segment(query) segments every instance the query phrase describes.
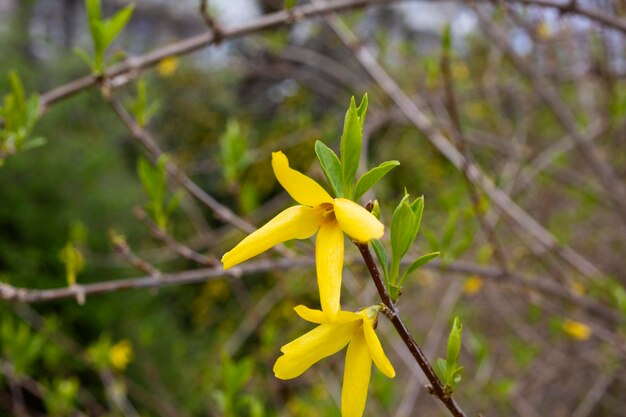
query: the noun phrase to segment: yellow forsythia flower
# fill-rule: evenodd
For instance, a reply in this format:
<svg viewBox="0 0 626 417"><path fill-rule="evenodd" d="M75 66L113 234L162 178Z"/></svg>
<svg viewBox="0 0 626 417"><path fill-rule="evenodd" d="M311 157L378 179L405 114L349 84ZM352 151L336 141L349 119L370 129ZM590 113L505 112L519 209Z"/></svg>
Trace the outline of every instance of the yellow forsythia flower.
<svg viewBox="0 0 626 417"><path fill-rule="evenodd" d="M363 309L356 313L347 311L338 311L335 320L330 321L324 312L299 305L294 309L300 317L319 326L281 348L282 356L278 358L273 369L276 377L284 380L298 377L316 362L339 351L348 345L345 362L341 405L342 417L361 417L364 411L371 372L372 361L383 374L390 378L395 378L395 370L386 356L374 329L380 307L376 306Z"/></svg>
<svg viewBox="0 0 626 417"><path fill-rule="evenodd" d="M113 367L121 371L125 370L128 364L133 358L133 350L130 341L125 339L120 341L111 347L108 354L109 360Z"/></svg>
<svg viewBox="0 0 626 417"><path fill-rule="evenodd" d="M316 269L322 309L330 319L334 318L340 310L340 294L344 253L344 233L355 241L364 242L382 237L384 230L383 224L364 208L348 199L340 198L333 199L316 181L289 167L288 158L281 152L273 152L272 157L272 165L275 176L283 187L300 205L288 208L279 214L262 227L245 238L234 248L222 257L224 269L228 269L261 253L282 242L293 239L307 239L317 232L316 245Z"/></svg>
<svg viewBox="0 0 626 417"><path fill-rule="evenodd" d="M467 295L473 295L479 292L484 284L484 280L480 277L476 275L473 275L465 280L463 287L463 292Z"/></svg>
<svg viewBox="0 0 626 417"><path fill-rule="evenodd" d="M160 75L164 77L168 77L172 75L178 68L179 62L178 58L171 56L163 59L158 63L157 69Z"/></svg>
<svg viewBox="0 0 626 417"><path fill-rule="evenodd" d="M567 319L563 321L562 326L563 331L571 337L577 340L584 341L588 340L592 336L592 331L590 327L584 323L573 320Z"/></svg>

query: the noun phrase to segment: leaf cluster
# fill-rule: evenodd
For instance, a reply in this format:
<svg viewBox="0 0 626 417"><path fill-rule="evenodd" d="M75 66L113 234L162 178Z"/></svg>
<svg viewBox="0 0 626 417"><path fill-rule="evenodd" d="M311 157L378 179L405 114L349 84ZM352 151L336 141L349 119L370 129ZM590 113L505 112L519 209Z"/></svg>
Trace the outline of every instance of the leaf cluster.
<svg viewBox="0 0 626 417"><path fill-rule="evenodd" d="M460 353L462 338L462 325L458 317L455 317L452 325L448 340L446 359L440 358L437 361L439 375L443 382L446 394L450 396L461 379L461 374L463 367L458 365L458 361Z"/></svg>
<svg viewBox="0 0 626 417"><path fill-rule="evenodd" d="M2 166L4 158L21 150L26 150L38 147L45 144L45 139L41 137L29 138L32 131L39 117L39 112L40 100L38 95L34 94L27 98L23 86L19 77L15 72L11 71L8 76L11 89L9 93L4 96L2 104L0 108L0 166Z"/></svg>
<svg viewBox="0 0 626 417"><path fill-rule="evenodd" d="M168 220L171 214L178 206L182 198L182 193L178 192L172 197L168 199L167 190L167 165L170 157L166 155L162 155L154 166L144 159L139 159L137 171L142 184L150 200L146 207L148 212L158 226L163 230L167 230Z"/></svg>
<svg viewBox="0 0 626 417"><path fill-rule="evenodd" d="M104 19L102 16L101 0L86 0L86 6L90 31L93 44L93 57L83 50L78 47L75 52L91 69L94 75L102 75L107 64L105 56L106 51L124 28L130 19L134 10L134 4L130 4L117 12L109 19Z"/></svg>
<svg viewBox="0 0 626 417"><path fill-rule="evenodd" d="M365 93L358 107L353 96L351 99L350 106L345 116L343 130L340 141L340 158L335 154L333 150L318 140L315 145L315 151L327 179L335 195L356 201L361 197L392 169L399 165L399 161L386 161L365 173L355 182L357 170L359 165L362 148L363 134L363 125L365 121L368 103L368 97Z"/></svg>

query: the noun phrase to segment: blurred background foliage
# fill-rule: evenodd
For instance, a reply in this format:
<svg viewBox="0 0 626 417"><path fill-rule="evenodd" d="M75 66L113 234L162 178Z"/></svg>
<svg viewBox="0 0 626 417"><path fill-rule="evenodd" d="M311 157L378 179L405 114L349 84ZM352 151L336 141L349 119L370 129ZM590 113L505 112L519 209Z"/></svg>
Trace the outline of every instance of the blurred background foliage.
<svg viewBox="0 0 626 417"><path fill-rule="evenodd" d="M319 179L323 178L312 148L318 138L336 150L349 96L370 92L364 161L369 168L386 159L402 162L364 200L378 198L385 224L405 192L426 197L421 232L411 254L441 251L438 263L413 275L406 284L399 303L406 320L431 359L445 356L445 336L455 315L464 325L463 379L454 395L468 412L489 415L624 416L624 318L626 313L624 228L579 152L563 152L533 173L537 157L567 134L529 82L483 33L471 9L451 2L441 6L418 2L412 6L376 8L344 15L392 76L430 114L438 127L451 134L443 93L440 37L445 21L451 21L454 36L451 69L462 129L475 160L515 201L549 229L560 242L584 254L607 275L586 281L546 252L534 253L511 231L483 195L473 204L466 181L393 106L321 19L222 43L189 56L168 58L141 75L142 87L135 80L114 92L135 109L139 89L152 114L145 121L171 159L212 196L257 226L291 203L274 178L269 161L272 150L285 150L293 166ZM31 305L0 302L0 415L105 416L338 416L343 358L330 357L296 380L280 383L270 372L280 346L309 329L291 311L296 304L317 305L313 268L294 268L154 290L137 290ZM0 281L20 287L47 288L67 286L63 250L69 244L85 260L76 280L80 284L146 275L119 256L110 234L164 273L199 267L162 244L133 214L135 208L155 209L137 169L143 154L95 87L52 106L39 121L32 136L45 136L47 145L8 157L0 171ZM573 16L560 17L551 10L514 8L487 10L493 24L508 32L510 44L554 85L583 131L595 130L594 138L623 182L626 157L626 82L624 34ZM28 93L47 91L90 71L71 50L90 46L82 1L0 0L0 93L9 92L7 71L17 71ZM174 6L158 1L138 2L130 23L113 47L121 53L139 54L206 29L193 0ZM378 332L400 375L393 382L374 372L366 416L442 415L426 394L392 328L383 319ZM172 185L166 199L178 199L167 214L166 231L179 241L215 261L244 235L216 219L210 211ZM345 270L344 306L351 309L378 301L364 268L357 261ZM226 25L283 7L278 2L216 2L213 12ZM599 303L619 318L610 320L570 301L537 290L531 280L548 280L561 290ZM496 266L494 239L502 246L512 271L534 277L524 284L480 272ZM311 241L286 243L299 253L312 254ZM103 0L104 14L109 15L128 2ZM623 14L618 5L590 0L588 5ZM493 227L482 234L479 216ZM347 248L347 256L356 258L355 248Z"/></svg>

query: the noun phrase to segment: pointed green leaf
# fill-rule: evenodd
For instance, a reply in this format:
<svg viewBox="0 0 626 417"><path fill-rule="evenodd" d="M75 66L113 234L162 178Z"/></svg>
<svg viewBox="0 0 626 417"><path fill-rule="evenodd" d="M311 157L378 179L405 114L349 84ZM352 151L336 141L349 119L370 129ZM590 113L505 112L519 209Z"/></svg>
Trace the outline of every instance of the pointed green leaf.
<svg viewBox="0 0 626 417"><path fill-rule="evenodd" d="M458 317L454 317L453 323L451 331L448 340L446 360L448 369L454 370L456 366L459 356L461 348L462 330L462 325Z"/></svg>
<svg viewBox="0 0 626 417"><path fill-rule="evenodd" d="M415 260L408 266L399 282L399 286L402 286L404 282L410 274L440 255L440 252L433 252L422 256Z"/></svg>
<svg viewBox="0 0 626 417"><path fill-rule="evenodd" d="M409 245L413 243L418 233L424 208L424 198L422 195L410 204L410 205L414 215L413 222L411 226L412 235L409 239L410 241Z"/></svg>
<svg viewBox="0 0 626 417"><path fill-rule="evenodd" d="M359 119L361 127L362 128L363 128L366 116L366 114L368 106L368 97L367 93L365 93L361 101L361 102L357 108L357 115Z"/></svg>
<svg viewBox="0 0 626 417"><path fill-rule="evenodd" d="M383 277L386 285L388 288L388 281L389 281L388 277L389 261L388 256L386 250L382 244L379 240L371 240L370 242L380 265L383 273Z"/></svg>
<svg viewBox="0 0 626 417"><path fill-rule="evenodd" d="M86 0L86 5L87 13L89 20L92 20L97 21L101 20L101 7L100 0Z"/></svg>
<svg viewBox="0 0 626 417"><path fill-rule="evenodd" d="M352 188L354 183L356 172L358 168L362 146L362 127L358 117L356 105L354 98L352 96L349 108L345 117L343 130L340 143L340 151L341 165L343 172L343 176L342 174L344 194L346 198L352 198Z"/></svg>
<svg viewBox="0 0 626 417"><path fill-rule="evenodd" d="M22 145L21 150L24 151L30 150L43 146L47 143L47 140L43 137L36 137L27 141Z"/></svg>
<svg viewBox="0 0 626 417"><path fill-rule="evenodd" d="M406 253L411 243L410 238L412 234L411 228L414 222L414 214L410 206L407 201L408 194L399 204L394 211L392 218L390 235L391 239L392 259L399 261Z"/></svg>
<svg viewBox="0 0 626 417"><path fill-rule="evenodd" d="M316 141L315 146L315 151L324 173L336 197L343 197L343 189L341 163L336 154L328 147L320 141Z"/></svg>
<svg viewBox="0 0 626 417"><path fill-rule="evenodd" d="M16 109L23 112L25 109L25 93L20 79L18 75L14 70L9 73L9 79L11 86L12 93L14 97Z"/></svg>
<svg viewBox="0 0 626 417"><path fill-rule="evenodd" d="M437 358L437 363L440 375L441 378L444 379L447 374L447 365L445 360L441 358L439 358L438 360Z"/></svg>
<svg viewBox="0 0 626 417"><path fill-rule="evenodd" d="M366 192L371 188L391 170L401 164L397 161L393 160L394 161L386 161L382 163L378 166L370 170L361 176L357 182L354 192L353 200L357 200Z"/></svg>
<svg viewBox="0 0 626 417"><path fill-rule="evenodd" d="M104 49L108 48L115 38L116 38L126 25L130 19L134 10L134 4L130 4L117 12L113 17L106 21L104 26L105 30L105 47Z"/></svg>

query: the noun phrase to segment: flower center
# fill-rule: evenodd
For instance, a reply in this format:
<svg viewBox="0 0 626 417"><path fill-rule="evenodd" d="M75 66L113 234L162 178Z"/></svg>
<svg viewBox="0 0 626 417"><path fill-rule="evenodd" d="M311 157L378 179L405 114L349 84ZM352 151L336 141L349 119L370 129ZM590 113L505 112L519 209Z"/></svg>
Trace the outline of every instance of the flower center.
<svg viewBox="0 0 626 417"><path fill-rule="evenodd" d="M330 203L321 203L320 208L323 222L334 222L335 220L334 205Z"/></svg>

